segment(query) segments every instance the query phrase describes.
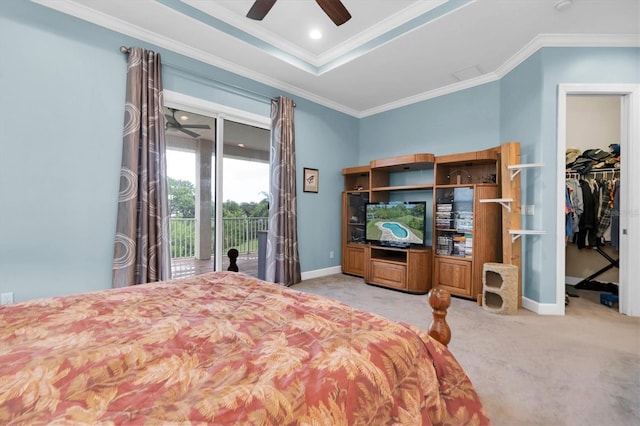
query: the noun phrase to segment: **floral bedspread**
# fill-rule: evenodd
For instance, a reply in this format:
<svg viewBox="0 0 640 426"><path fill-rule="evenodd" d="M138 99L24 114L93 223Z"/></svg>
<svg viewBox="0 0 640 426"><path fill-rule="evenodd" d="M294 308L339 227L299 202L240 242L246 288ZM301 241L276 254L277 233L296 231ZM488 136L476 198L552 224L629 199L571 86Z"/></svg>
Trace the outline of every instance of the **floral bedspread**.
<svg viewBox="0 0 640 426"><path fill-rule="evenodd" d="M241 274L226 272L216 272L191 278L64 297L42 299L0 307L0 424L125 424L310 425L371 425L490 424L470 381L450 352L419 329L358 310L333 300L268 283Z"/></svg>

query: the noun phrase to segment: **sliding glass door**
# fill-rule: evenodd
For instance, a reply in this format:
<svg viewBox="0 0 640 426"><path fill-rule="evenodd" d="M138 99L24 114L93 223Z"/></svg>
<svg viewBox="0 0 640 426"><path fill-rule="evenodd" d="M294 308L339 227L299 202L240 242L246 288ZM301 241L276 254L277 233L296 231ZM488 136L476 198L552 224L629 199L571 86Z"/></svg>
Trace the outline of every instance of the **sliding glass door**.
<svg viewBox="0 0 640 426"><path fill-rule="evenodd" d="M261 127L224 118L214 113L202 113L189 110L188 105L178 108L166 108L167 166L170 190L172 270L174 278L188 276L215 270L227 269L230 263L226 253L233 248L238 250L237 264L241 271L258 277L258 242L260 233L267 230L269 174L269 130Z"/></svg>
<svg viewBox="0 0 640 426"><path fill-rule="evenodd" d="M167 171L169 183L169 194L172 266L172 277L176 278L193 275L213 270L211 243L213 234L212 221L214 214L214 207L212 202L215 185L215 164L213 155L215 143L215 136L216 119L181 109L165 107L167 154Z"/></svg>
<svg viewBox="0 0 640 426"><path fill-rule="evenodd" d="M259 251L261 233L268 230L269 155L269 130L224 119L224 139L222 169L223 218L222 223L223 247L223 269L227 269L230 261L226 256L227 251L232 248L238 250L237 264L240 271L258 277Z"/></svg>

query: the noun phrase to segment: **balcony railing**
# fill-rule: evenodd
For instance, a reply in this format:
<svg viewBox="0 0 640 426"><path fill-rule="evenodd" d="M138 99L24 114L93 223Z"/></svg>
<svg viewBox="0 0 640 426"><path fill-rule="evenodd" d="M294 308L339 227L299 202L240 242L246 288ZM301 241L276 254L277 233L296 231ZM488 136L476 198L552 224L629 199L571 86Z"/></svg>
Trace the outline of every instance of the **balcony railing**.
<svg viewBox="0 0 640 426"><path fill-rule="evenodd" d="M236 218L223 218L223 230L222 253L226 253L229 249L233 248L237 249L240 253L254 253L258 251L258 231L268 231L268 217L238 217ZM195 257L195 250L196 220L192 218L170 218L171 240L171 258L175 259ZM215 235L215 225L212 220L212 235ZM212 255L214 241L212 241L211 248Z"/></svg>

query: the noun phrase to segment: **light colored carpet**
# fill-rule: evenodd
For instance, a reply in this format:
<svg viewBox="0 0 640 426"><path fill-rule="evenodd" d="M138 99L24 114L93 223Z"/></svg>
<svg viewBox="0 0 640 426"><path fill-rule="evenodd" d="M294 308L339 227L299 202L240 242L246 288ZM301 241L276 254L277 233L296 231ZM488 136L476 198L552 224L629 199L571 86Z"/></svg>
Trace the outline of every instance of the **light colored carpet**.
<svg viewBox="0 0 640 426"><path fill-rule="evenodd" d="M521 308L516 315L499 315L486 312L474 302L454 297L447 318L453 336L449 347L474 384L494 425L640 425L640 318L628 317L598 303L598 292L580 290L581 297L571 299L565 316L541 316ZM291 288L324 295L393 320L407 322L427 331L432 318L426 295L413 295L368 285L360 278L339 274L302 281Z"/></svg>

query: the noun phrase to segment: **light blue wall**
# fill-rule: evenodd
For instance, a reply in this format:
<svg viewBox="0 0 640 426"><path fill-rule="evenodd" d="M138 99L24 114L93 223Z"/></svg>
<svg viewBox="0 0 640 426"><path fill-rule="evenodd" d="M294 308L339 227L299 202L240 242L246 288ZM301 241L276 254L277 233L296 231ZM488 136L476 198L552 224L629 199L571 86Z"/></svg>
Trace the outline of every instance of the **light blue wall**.
<svg viewBox="0 0 640 426"><path fill-rule="evenodd" d="M556 206L557 147L556 142L557 120L557 89L559 84L573 83L604 84L640 84L640 48L544 48L542 53L543 85L541 95L541 119L540 142L534 155L546 164L540 175L540 181L535 183L540 189L534 195L535 204L539 204L540 226L547 231L547 236L541 240L542 244L541 251L545 253L537 267L540 272L540 299L534 299L543 302L555 302L555 286L548 283L555 283L554 274L557 262L554 236L564 229L556 229L557 212L562 212L563 206ZM638 116L632 119L638 120Z"/></svg>
<svg viewBox="0 0 640 426"><path fill-rule="evenodd" d="M499 145L500 138L500 119L499 115L500 87L498 83L490 83L361 119L360 124L360 164L367 164L371 159L425 152L440 155L484 149Z"/></svg>
<svg viewBox="0 0 640 426"><path fill-rule="evenodd" d="M522 203L535 205L535 215L523 217L523 228L547 231L545 236L525 236L523 240L523 292L525 297L540 303L555 303L556 287L556 215L559 208L556 204L556 178L557 148L556 144L557 86L561 83L640 83L640 48L543 48L498 81L440 97L362 119L360 123L360 164L365 164L371 159L420 152L429 152L439 155L479 150L496 146L509 141L521 142L521 158L523 163L542 162L545 167L522 172Z"/></svg>
<svg viewBox="0 0 640 426"><path fill-rule="evenodd" d="M416 153L429 153L441 155L485 149L499 145L499 111L500 87L498 83L490 83L375 115L360 120L360 165L369 163L372 159L383 158ZM433 169L393 174L391 178L391 185L406 185L420 183L433 183ZM411 191L390 194L391 201L427 201L427 220L432 219L432 191ZM426 245L432 245L432 230L427 225L426 236Z"/></svg>
<svg viewBox="0 0 640 426"><path fill-rule="evenodd" d="M546 231L546 235L523 237L523 295L539 303L556 303L556 272L558 256L556 249L556 233L565 231L556 229L557 214L562 214L563 206L557 206L557 104L558 84L640 84L640 48L542 48L501 80L501 137L503 141L516 140L521 142L522 163L543 163L545 167L525 171L521 174L523 204L535 204L535 216L522 218L524 227Z"/></svg>
<svg viewBox="0 0 640 426"><path fill-rule="evenodd" d="M166 89L259 114L269 115L269 97L285 94L278 90L47 9L34 3L18 0L4 0L0 14L0 92L3 100L0 107L0 292L13 291L17 301L46 296L66 294L109 288L110 284L119 177L126 66L126 57L119 52L119 46L137 45L161 52L164 69L164 85ZM358 119L292 96L297 105L295 115L298 175L304 166L320 169L320 190L318 194L303 193L299 177L298 197L301 270L305 272L340 265L340 217L342 181L341 169L358 161ZM221 89L217 82L242 88L234 93ZM329 251L334 251L335 258L329 259Z"/></svg>
<svg viewBox="0 0 640 426"><path fill-rule="evenodd" d="M521 145L521 163L543 162L539 148L541 137L542 92L542 55L539 51L500 80L501 90L500 115L501 129L501 142L518 141ZM521 243L523 252L522 258L523 295L534 300L540 300L541 287L546 282L541 279L542 272L540 268L542 260L549 262L548 256L556 256L551 252L544 252L542 243L545 238L555 242L555 236L548 232L543 236L524 236ZM535 203L543 194L551 200L555 199L555 187L545 189L541 186L540 177L544 170L540 169L528 169L521 172L522 204L536 205L537 214L533 216L522 216L522 225L524 229L545 229L541 223L540 206ZM547 281L549 292L552 287L555 295L555 274L552 279Z"/></svg>
<svg viewBox="0 0 640 426"><path fill-rule="evenodd" d="M268 97L282 95L281 91L21 0L4 0L0 15L0 155L0 292L14 291L17 300L109 288L119 173L126 61L118 46L140 45L162 53L166 89L259 114L269 114ZM562 83L640 83L640 48L545 48L538 51L501 80L359 120L294 96L298 175L304 166L320 169L320 193L297 193L301 266L303 273L339 265L340 247L341 169L379 158L427 151L438 155L484 149L508 141L520 141L523 162L544 162L545 168L522 173L523 203L536 205L536 216L525 218L524 226L547 231L547 235L523 240L523 280L525 296L543 303L555 303L555 221L557 84ZM235 93L219 88L217 81L240 88ZM407 179L430 179L429 172L418 172Z"/></svg>

